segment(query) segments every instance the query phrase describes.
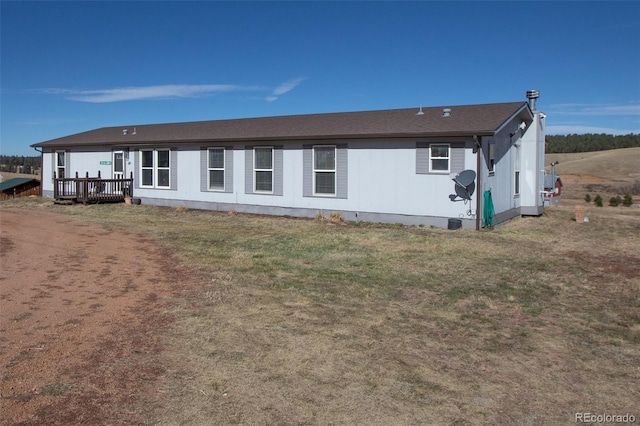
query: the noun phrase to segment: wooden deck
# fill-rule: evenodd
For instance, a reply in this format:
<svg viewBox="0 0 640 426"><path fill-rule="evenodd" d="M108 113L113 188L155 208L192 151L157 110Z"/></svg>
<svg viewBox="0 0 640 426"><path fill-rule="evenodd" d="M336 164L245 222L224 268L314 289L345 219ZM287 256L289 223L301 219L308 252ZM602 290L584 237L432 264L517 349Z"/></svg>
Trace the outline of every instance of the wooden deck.
<svg viewBox="0 0 640 426"><path fill-rule="evenodd" d="M94 203L123 202L126 195L133 196L133 173L129 179L102 179L99 173L97 177L89 177L87 172L86 177L81 178L76 174L76 178L60 178L54 177L54 203L67 204L81 203L85 204Z"/></svg>

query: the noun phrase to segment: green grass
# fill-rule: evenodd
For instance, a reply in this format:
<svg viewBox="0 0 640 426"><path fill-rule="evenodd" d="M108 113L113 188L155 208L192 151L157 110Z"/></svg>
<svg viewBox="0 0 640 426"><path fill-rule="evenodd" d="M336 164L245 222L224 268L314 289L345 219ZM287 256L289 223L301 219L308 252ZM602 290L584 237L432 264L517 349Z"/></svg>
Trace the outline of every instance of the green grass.
<svg viewBox="0 0 640 426"><path fill-rule="evenodd" d="M517 220L490 232L373 225L339 224L321 221L123 205L53 206L49 200L29 199L5 202L0 207L54 211L83 222L132 233L171 249L180 264L194 271L189 293L171 301L178 323L166 337L168 370L163 391L169 399L152 422L160 424L241 424L562 424L572 423L575 411L638 413L640 344L640 215L637 209L588 208L589 224L575 224L572 203L548 210L542 217Z"/></svg>

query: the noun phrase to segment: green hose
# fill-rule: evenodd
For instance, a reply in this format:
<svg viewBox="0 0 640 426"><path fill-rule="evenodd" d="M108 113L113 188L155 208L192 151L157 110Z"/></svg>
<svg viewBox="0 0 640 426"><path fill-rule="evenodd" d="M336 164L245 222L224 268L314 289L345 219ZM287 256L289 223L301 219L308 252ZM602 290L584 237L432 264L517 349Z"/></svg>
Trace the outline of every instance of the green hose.
<svg viewBox="0 0 640 426"><path fill-rule="evenodd" d="M486 190L484 193L484 227L493 227L493 223L495 216L495 212L493 203L492 199L491 190Z"/></svg>

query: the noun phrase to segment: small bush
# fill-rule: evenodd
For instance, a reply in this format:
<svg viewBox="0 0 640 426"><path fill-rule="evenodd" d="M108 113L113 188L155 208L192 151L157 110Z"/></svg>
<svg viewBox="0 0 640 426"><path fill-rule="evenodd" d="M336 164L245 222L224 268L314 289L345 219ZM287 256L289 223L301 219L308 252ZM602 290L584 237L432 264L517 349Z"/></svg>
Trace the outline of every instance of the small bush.
<svg viewBox="0 0 640 426"><path fill-rule="evenodd" d="M344 223L344 220L341 213L340 212L336 212L332 213L328 216L324 216L324 212L321 211L316 214L316 220L323 222L327 222L335 224L340 224Z"/></svg>
<svg viewBox="0 0 640 426"><path fill-rule="evenodd" d="M598 194L598 196L597 194L593 200L594 202L597 207L603 207L603 201L602 197Z"/></svg>
<svg viewBox="0 0 640 426"><path fill-rule="evenodd" d="M591 198L590 194L586 194L584 198L585 202L589 203L590 201L591 203Z"/></svg>
<svg viewBox="0 0 640 426"><path fill-rule="evenodd" d="M343 218L340 212L333 212L335 213L331 213L328 220L333 223L340 223L344 222L343 219Z"/></svg>
<svg viewBox="0 0 640 426"><path fill-rule="evenodd" d="M622 201L622 205L629 207L633 205L633 200L631 195L629 194L625 194L623 199Z"/></svg>
<svg viewBox="0 0 640 426"><path fill-rule="evenodd" d="M614 196L616 197L611 197L609 201L609 206L615 207L619 206L622 202L622 200L620 196Z"/></svg>

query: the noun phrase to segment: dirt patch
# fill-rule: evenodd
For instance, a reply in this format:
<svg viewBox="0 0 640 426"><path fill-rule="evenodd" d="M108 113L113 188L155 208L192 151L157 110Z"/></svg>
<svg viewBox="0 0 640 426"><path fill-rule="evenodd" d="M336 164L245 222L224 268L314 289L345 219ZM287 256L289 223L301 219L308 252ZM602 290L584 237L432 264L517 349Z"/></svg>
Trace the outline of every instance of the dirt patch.
<svg viewBox="0 0 640 426"><path fill-rule="evenodd" d="M135 424L150 418L152 412L161 401L157 393L165 367L158 356L164 350L161 335L173 322L167 311L166 299L179 288L170 254L149 242L121 232L110 232L101 227L81 224L63 216L41 212L4 210L1 217L0 346L0 393L1 401L0 424L101 424L108 418L110 424L124 423ZM138 407L133 411L122 408L128 405ZM148 405L139 402L154 401Z"/></svg>
<svg viewBox="0 0 640 426"><path fill-rule="evenodd" d="M565 183L584 183L582 184L591 183L606 183L615 182L614 180L597 176L590 175L576 174L563 174L560 176L564 184Z"/></svg>

